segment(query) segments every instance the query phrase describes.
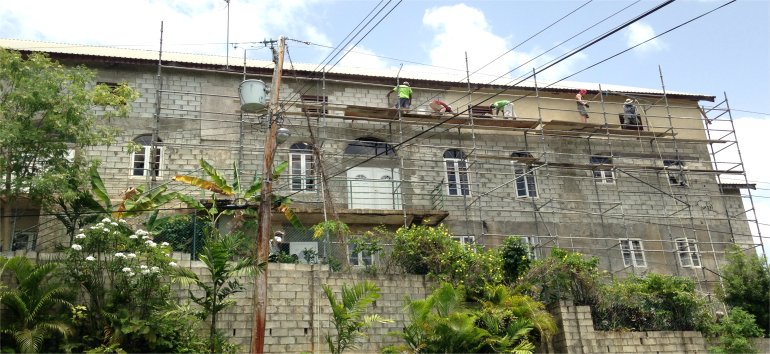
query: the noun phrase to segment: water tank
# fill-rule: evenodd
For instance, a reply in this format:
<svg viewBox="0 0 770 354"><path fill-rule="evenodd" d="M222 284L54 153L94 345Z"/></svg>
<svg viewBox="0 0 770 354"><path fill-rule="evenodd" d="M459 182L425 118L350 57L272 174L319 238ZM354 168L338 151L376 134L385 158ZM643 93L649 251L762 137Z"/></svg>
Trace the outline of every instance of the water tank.
<svg viewBox="0 0 770 354"><path fill-rule="evenodd" d="M248 79L250 80L245 80L240 84L239 89L241 105L241 109L243 112L252 113L258 112L265 109L267 104L266 99L266 85L262 80Z"/></svg>

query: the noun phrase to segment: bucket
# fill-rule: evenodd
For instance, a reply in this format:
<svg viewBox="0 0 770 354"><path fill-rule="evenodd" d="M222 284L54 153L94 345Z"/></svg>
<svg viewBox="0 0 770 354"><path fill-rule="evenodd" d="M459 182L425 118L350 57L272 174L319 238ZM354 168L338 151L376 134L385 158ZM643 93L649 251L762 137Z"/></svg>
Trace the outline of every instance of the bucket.
<svg viewBox="0 0 770 354"><path fill-rule="evenodd" d="M248 79L250 80L245 80L240 84L239 89L241 104L241 110L248 113L254 113L265 109L266 103L266 86L264 82L260 80Z"/></svg>

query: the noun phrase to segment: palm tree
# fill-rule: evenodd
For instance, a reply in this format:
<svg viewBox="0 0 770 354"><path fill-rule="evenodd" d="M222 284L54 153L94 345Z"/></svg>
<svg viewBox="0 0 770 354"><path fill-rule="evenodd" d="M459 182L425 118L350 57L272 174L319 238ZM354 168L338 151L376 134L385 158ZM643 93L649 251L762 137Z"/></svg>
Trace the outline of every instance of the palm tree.
<svg viewBox="0 0 770 354"><path fill-rule="evenodd" d="M71 288L59 281L55 274L59 266L57 262L51 262L36 264L24 256L16 256L9 259L0 258L0 277L6 270L13 273L15 287L3 286L0 290L0 303L5 306L3 319L0 323L0 333L8 335L14 340L19 351L27 353L34 353L43 349L44 341L54 338L59 335L65 338L74 332L72 325L65 320L66 316L62 315L62 307L71 308L74 294Z"/></svg>
<svg viewBox="0 0 770 354"><path fill-rule="evenodd" d="M369 328L375 323L389 323L393 320L383 318L377 314L365 315L367 307L380 297L379 288L373 283L366 281L349 287L343 284L341 291L341 301L337 300L331 288L326 284L321 284L332 309L332 321L336 330L336 337L328 333L325 337L331 353L338 354L348 349L357 349L358 340L366 337L365 330Z"/></svg>
<svg viewBox="0 0 770 354"><path fill-rule="evenodd" d="M203 280L191 270L179 267L173 268L176 273L174 278L185 284L194 284L203 290L205 295L196 297L190 289L190 296L194 302L203 307L201 318L210 317L209 330L209 347L211 353L223 352L221 346L217 339L217 329L216 329L218 313L229 306L235 304L235 300L226 300L229 296L245 290L238 280L232 278L238 275L263 271L264 263L259 266L255 266L254 258L248 257L241 258L234 262L231 262L237 252L248 240L243 234L235 232L208 239L197 258L205 265L211 280Z"/></svg>

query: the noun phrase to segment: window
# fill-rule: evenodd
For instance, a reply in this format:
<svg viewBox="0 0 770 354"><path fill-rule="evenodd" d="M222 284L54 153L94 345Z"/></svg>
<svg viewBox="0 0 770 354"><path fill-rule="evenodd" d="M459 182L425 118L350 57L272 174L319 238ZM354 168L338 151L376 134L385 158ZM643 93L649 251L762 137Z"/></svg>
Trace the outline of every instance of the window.
<svg viewBox="0 0 770 354"><path fill-rule="evenodd" d="M664 168L666 172L669 185L676 186L687 186L687 182L685 177L684 168L684 163L679 160L663 160Z"/></svg>
<svg viewBox="0 0 770 354"><path fill-rule="evenodd" d="M136 146L131 158L131 176L151 176L160 177L163 158L163 146L158 146L161 140L157 138L154 155L152 149L152 136L148 134L146 135L142 135L134 139Z"/></svg>
<svg viewBox="0 0 770 354"><path fill-rule="evenodd" d="M470 195L470 187L468 179L468 172L467 163L463 152L455 149L445 151L444 156L447 174L447 179L448 195L453 196L466 196Z"/></svg>
<svg viewBox="0 0 770 354"><path fill-rule="evenodd" d="M476 105L478 106L473 106L470 111L472 116L476 118L492 118L492 110L489 105Z"/></svg>
<svg viewBox="0 0 770 354"><path fill-rule="evenodd" d="M290 169L291 191L315 191L315 182L314 159L312 152L312 145L302 142L293 144L290 148L289 160L290 162Z"/></svg>
<svg viewBox="0 0 770 354"><path fill-rule="evenodd" d="M356 244L348 244L348 253L349 261L350 265L355 266L369 266L373 265L374 261L375 255L367 255L362 252L355 252L356 248Z"/></svg>
<svg viewBox="0 0 770 354"><path fill-rule="evenodd" d="M517 197L530 197L535 198L537 197L536 178L532 166L516 160L512 161L517 191ZM527 152L513 152L510 157L517 158L532 158L531 154Z"/></svg>
<svg viewBox="0 0 770 354"><path fill-rule="evenodd" d="M474 245L475 243L475 236L452 236L452 239L458 242L462 245Z"/></svg>
<svg viewBox="0 0 770 354"><path fill-rule="evenodd" d="M328 114L328 109L323 105L328 102L328 96L308 95L301 95L302 111L310 114L311 115Z"/></svg>
<svg viewBox="0 0 770 354"><path fill-rule="evenodd" d="M637 239L621 239L620 241L621 251L625 267L646 267L646 262L643 248L641 240Z"/></svg>
<svg viewBox="0 0 770 354"><path fill-rule="evenodd" d="M679 260L680 265L683 267L701 267L700 257L697 245L695 239L690 239L682 238L675 240L677 248L677 253Z"/></svg>
<svg viewBox="0 0 770 354"><path fill-rule="evenodd" d="M610 165L608 166L600 166L594 167L593 172L593 177L597 183L611 184L615 184L615 176L611 166L613 162L611 157L599 156L590 156L590 163L596 165Z"/></svg>

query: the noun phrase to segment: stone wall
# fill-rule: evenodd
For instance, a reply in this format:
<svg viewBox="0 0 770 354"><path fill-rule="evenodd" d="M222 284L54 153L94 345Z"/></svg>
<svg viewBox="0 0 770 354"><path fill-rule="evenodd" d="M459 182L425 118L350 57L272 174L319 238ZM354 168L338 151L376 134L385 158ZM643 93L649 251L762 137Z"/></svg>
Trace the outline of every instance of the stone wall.
<svg viewBox="0 0 770 354"><path fill-rule="evenodd" d="M562 302L558 308L553 311L558 325L561 330L553 339L553 349L555 353L569 353L573 354L594 353L682 353L703 354L708 353L706 342L702 334L696 331L667 331L623 332L598 331L594 329L590 306L576 306L570 303Z"/></svg>

